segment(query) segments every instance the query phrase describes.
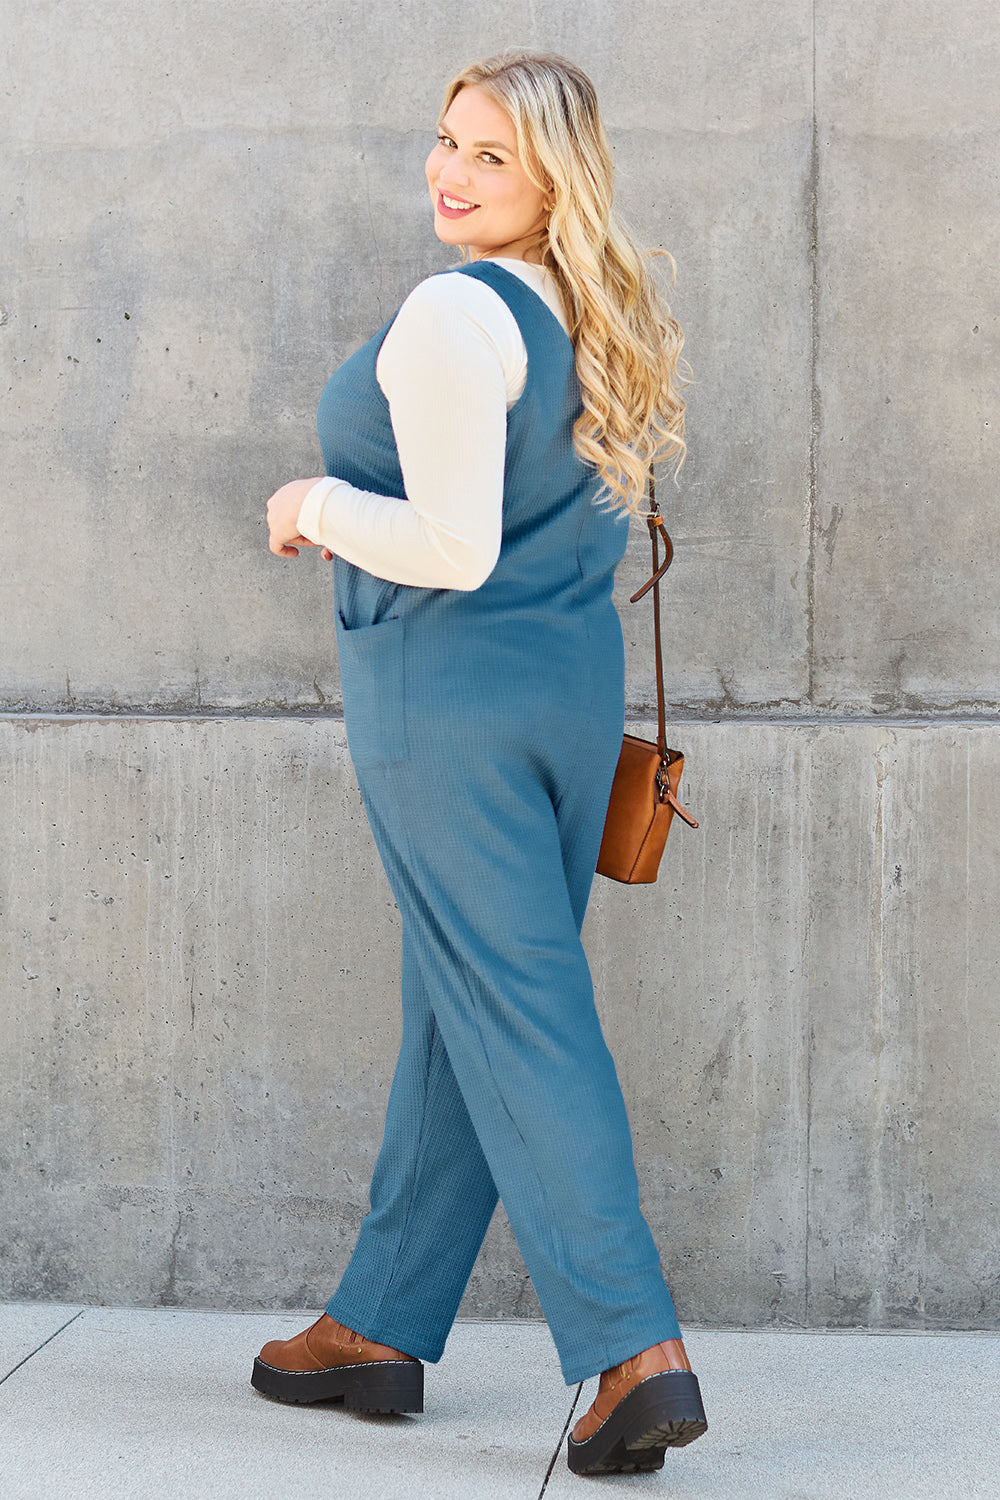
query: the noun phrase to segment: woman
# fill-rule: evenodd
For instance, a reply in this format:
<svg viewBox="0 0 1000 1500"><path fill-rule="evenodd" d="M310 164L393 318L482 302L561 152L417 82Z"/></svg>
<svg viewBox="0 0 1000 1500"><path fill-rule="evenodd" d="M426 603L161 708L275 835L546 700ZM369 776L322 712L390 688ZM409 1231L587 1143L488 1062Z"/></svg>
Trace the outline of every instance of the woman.
<svg viewBox="0 0 1000 1500"><path fill-rule="evenodd" d="M323 393L317 422L328 476L285 484L268 502L271 550L286 558L313 544L335 559L336 623L348 742L377 845L403 921L403 1037L366 1216L350 1263L322 1318L294 1339L266 1344L254 1368L255 1387L286 1402L340 1399L356 1410L422 1411L423 1360L438 1361L498 1197L502 1199L556 1344L567 1384L603 1371L598 1398L570 1436L570 1468L586 1473L661 1467L665 1448L698 1437L706 1422L652 1236L640 1212L629 1127L613 1062L602 1035L580 935L623 727L623 642L611 588L651 455L682 451L682 406L674 382L680 332L658 300L642 258L611 214L612 165L591 82L560 57L511 53L466 68L448 87L437 140L426 166L438 238L465 251L466 264L420 283L390 323L336 372Z"/></svg>

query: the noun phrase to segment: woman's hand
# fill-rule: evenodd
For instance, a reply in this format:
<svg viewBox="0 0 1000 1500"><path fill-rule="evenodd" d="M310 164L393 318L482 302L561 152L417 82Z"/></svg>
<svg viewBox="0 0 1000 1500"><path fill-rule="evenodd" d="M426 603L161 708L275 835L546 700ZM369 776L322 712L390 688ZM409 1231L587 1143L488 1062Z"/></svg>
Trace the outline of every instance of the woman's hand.
<svg viewBox="0 0 1000 1500"><path fill-rule="evenodd" d="M319 481L315 478L290 481L276 490L267 503L267 517L269 529L269 548L275 555L283 557L298 557L300 547L317 545L299 533L297 521L306 493ZM328 561L331 554L324 548L324 556Z"/></svg>

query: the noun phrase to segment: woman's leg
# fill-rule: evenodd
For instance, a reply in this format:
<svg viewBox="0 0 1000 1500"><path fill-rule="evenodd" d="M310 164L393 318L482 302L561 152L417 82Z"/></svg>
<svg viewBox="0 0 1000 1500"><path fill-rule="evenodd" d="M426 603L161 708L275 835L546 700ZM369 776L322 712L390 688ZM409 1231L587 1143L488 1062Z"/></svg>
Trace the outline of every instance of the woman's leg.
<svg viewBox="0 0 1000 1500"><path fill-rule="evenodd" d="M388 1103L383 1140L369 1192L371 1210L362 1223L358 1243L339 1286L326 1309L329 1316L366 1337L429 1361L438 1361L497 1201L497 1191L475 1134L430 1005L429 998L410 942L404 937L402 1045Z"/></svg>
<svg viewBox="0 0 1000 1500"><path fill-rule="evenodd" d="M438 1134L390 1190L393 1264L360 1246L347 1275L360 1309L364 1277L378 1270L378 1313L358 1331L411 1352L422 1318L410 1257L432 1277L423 1285L433 1307L451 1306L458 1269L448 1271L449 1293L439 1290L427 1246L469 1208L450 1160L477 1138L484 1168L500 1193L557 1346L568 1383L609 1368L656 1343L680 1336L653 1239L639 1209L630 1130L613 1061L602 1036L579 929L604 817L590 787L574 794L570 777L559 795L534 761L515 764L509 754L490 759L481 752L458 767L408 763L365 781L366 805L430 1010L451 1068L440 1059L432 1117L442 1122L445 1077L456 1135ZM485 1194L466 1241L485 1231ZM425 1120L425 1093L401 1120ZM339 1291L330 1306L341 1321L351 1323Z"/></svg>

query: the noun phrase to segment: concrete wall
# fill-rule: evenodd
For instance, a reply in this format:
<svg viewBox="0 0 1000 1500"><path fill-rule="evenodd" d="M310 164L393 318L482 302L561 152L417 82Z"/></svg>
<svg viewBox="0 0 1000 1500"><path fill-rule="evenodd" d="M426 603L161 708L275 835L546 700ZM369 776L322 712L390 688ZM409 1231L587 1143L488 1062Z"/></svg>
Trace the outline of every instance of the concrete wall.
<svg viewBox="0 0 1000 1500"><path fill-rule="evenodd" d="M342 1268L364 1207L397 1033L397 919L363 819L343 740L327 570L314 557L283 565L266 553L261 503L278 481L318 469L312 412L324 378L445 255L431 234L420 172L444 77L470 58L514 42L566 51L595 76L616 147L622 198L643 237L673 250L681 272L673 303L689 337L691 458L668 501L678 558L671 576L669 684L701 832L675 831L659 885L629 892L599 880L585 936L635 1128L645 1200L683 1316L713 1322L995 1327L1000 1313L996 1220L998 632L996 495L1000 90L994 6L829 0L744 3L338 4L19 4L0 91L7 113L0 336L5 512L0 675L0 1293L13 1296L244 1306L317 1304ZM498 1216L470 1288L465 1310L518 1316L537 1310L508 1229ZM646 613L626 610L631 712L641 721L651 702ZM646 565L638 532L622 575L623 593Z"/></svg>

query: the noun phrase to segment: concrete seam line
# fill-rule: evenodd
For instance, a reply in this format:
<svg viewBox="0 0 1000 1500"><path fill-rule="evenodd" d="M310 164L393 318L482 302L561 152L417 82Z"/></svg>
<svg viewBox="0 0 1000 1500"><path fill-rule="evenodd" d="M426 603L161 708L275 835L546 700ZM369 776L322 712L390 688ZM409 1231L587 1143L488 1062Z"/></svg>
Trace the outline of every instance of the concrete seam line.
<svg viewBox="0 0 1000 1500"><path fill-rule="evenodd" d="M577 1388L565 1423L549 1464L539 1493L538 1500L542 1500L555 1465L560 1453L575 1412L583 1387L582 1380Z"/></svg>
<svg viewBox="0 0 1000 1500"><path fill-rule="evenodd" d="M884 727L892 729L918 729L966 725L972 727L1000 725L1000 708L952 711L931 709L902 714L844 713L808 707L800 714L765 713L758 710L731 712L723 716L715 711L696 711L675 707L671 715L671 723L706 727L743 726L787 728L819 728ZM91 724L189 724L272 723L343 724L343 718L325 714L194 713L183 715L175 713L125 712L62 713L40 710L0 711L0 724L33 724L57 726ZM655 707L651 713L649 705L626 706L626 724L655 724Z"/></svg>
<svg viewBox="0 0 1000 1500"><path fill-rule="evenodd" d="M81 1317L86 1309L81 1308L78 1312L47 1338L14 1366L5 1374L0 1377L0 1384L4 1383L11 1376L74 1322Z"/></svg>

